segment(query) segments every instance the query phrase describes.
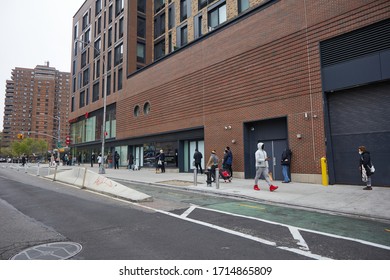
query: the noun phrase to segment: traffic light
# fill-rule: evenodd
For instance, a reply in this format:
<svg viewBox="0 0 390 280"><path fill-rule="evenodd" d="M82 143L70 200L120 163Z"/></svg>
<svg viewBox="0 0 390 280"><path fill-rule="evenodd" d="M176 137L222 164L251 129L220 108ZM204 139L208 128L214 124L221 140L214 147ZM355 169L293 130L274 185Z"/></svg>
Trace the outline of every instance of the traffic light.
<svg viewBox="0 0 390 280"><path fill-rule="evenodd" d="M18 134L17 135L18 140L19 139L23 139L24 138L24 134L20 133Z"/></svg>

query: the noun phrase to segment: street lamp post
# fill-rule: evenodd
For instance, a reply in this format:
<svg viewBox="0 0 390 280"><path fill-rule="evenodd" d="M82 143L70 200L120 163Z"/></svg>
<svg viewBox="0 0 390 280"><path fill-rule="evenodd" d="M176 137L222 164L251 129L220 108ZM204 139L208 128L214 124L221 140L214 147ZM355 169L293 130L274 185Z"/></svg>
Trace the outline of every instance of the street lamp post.
<svg viewBox="0 0 390 280"><path fill-rule="evenodd" d="M105 57L103 53L103 69L104 73L103 80L104 84L103 95L103 114L102 135L102 142L101 149L102 163L99 167L99 174L105 174L104 161L105 140L106 124L106 109L107 89L107 64L105 61ZM78 39L75 39L76 42L80 42L84 45L92 46L96 52L100 55L101 53L99 49L89 43L83 41Z"/></svg>

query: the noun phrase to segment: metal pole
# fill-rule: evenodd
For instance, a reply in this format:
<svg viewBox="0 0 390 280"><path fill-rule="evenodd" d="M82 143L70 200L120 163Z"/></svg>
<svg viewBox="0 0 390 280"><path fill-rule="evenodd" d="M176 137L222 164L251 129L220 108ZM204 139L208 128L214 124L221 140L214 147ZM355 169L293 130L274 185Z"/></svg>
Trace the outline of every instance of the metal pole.
<svg viewBox="0 0 390 280"><path fill-rule="evenodd" d="M105 140L106 120L106 107L107 87L107 63L105 62L105 58L103 55L103 62L104 66L103 68L105 72L104 75L104 87L103 106L103 116L102 135L102 145L101 150L102 164L100 164L99 170L99 174L105 174L104 161Z"/></svg>

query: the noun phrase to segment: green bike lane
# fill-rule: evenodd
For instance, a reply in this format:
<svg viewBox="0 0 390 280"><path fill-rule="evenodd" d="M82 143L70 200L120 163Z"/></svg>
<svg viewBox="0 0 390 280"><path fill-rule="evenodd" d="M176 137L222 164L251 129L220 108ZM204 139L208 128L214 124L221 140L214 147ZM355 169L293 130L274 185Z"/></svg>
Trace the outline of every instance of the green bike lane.
<svg viewBox="0 0 390 280"><path fill-rule="evenodd" d="M293 207L271 203L251 201L224 196L219 196L203 192L186 191L179 188L159 187L147 185L140 185L125 183L133 188L148 194L160 201L167 201L173 204L173 208L169 210L174 213L181 213L185 211L189 205L193 205L212 210L239 215L243 217L253 218L311 231L365 241L390 247L390 223L351 216L344 216L327 212L321 212L310 209L306 209Z"/></svg>

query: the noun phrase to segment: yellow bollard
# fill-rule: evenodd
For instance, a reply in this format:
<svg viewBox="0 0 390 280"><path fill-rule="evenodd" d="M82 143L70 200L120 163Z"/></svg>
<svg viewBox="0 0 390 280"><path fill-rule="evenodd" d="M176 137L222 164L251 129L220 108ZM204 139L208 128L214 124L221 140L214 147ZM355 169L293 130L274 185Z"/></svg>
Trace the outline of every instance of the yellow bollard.
<svg viewBox="0 0 390 280"><path fill-rule="evenodd" d="M322 157L321 160L322 179L322 185L327 186L328 186L328 179L327 166L327 162L325 157Z"/></svg>

